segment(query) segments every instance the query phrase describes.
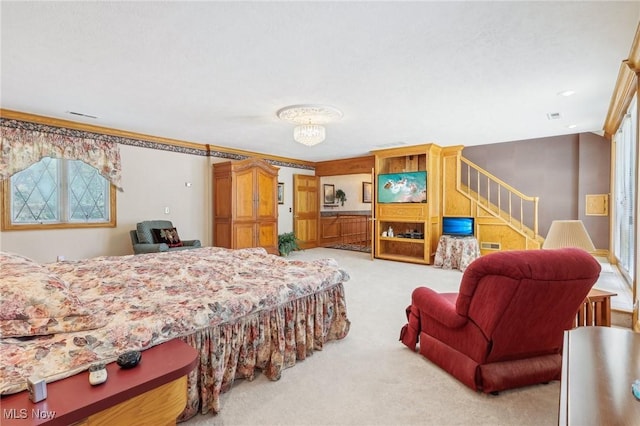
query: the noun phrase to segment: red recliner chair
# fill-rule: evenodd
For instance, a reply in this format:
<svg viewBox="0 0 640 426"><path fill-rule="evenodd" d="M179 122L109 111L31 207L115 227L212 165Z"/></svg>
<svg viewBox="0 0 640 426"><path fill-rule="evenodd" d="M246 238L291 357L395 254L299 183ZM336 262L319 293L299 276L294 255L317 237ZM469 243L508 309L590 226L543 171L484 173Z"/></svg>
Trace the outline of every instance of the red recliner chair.
<svg viewBox="0 0 640 426"><path fill-rule="evenodd" d="M400 340L413 351L419 341L419 352L472 389L495 394L499 391L561 379L561 354L564 330L571 329L578 309L599 276L601 266L591 255L580 249L509 251L493 253L476 259L464 272L458 293L439 293L422 286L413 291L411 304L407 309L408 323L402 328Z"/></svg>

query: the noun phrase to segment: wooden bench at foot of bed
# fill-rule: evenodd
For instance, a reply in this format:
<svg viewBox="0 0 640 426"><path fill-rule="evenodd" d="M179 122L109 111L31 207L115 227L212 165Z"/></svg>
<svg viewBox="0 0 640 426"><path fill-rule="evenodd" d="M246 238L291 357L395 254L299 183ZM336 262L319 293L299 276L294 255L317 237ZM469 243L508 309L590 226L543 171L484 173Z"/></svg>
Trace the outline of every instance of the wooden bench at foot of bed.
<svg viewBox="0 0 640 426"><path fill-rule="evenodd" d="M4 426L17 425L24 426L45 424L49 426L62 425L128 425L141 422L146 424L163 425L175 424L177 418L185 408L187 397L187 374L197 365L198 355L196 350L179 339L175 339L144 351L139 365L129 370L120 369L115 362L107 365L108 378L105 383L95 386L89 385L87 371L47 385L48 398L35 404L29 400L27 391L3 397L0 401L2 410L0 423Z"/></svg>

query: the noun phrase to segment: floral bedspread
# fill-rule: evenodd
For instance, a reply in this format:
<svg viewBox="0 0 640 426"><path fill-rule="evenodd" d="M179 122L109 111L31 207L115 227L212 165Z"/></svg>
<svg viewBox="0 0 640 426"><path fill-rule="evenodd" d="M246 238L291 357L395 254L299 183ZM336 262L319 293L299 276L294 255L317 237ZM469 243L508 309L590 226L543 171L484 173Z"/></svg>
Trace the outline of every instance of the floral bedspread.
<svg viewBox="0 0 640 426"><path fill-rule="evenodd" d="M120 354L129 350L143 350L177 337L184 337L219 324L231 323L247 315L273 309L285 303L313 295L350 279L332 258L307 262L291 260L268 254L262 248L235 250L213 247L205 247L193 250L125 256L112 256L43 265L68 284L70 290L90 312L107 320L107 325L97 329L49 335L18 338L1 338L0 343L0 394L9 394L24 390L26 378L35 375L45 378L49 383L83 371L96 362L112 362Z"/></svg>

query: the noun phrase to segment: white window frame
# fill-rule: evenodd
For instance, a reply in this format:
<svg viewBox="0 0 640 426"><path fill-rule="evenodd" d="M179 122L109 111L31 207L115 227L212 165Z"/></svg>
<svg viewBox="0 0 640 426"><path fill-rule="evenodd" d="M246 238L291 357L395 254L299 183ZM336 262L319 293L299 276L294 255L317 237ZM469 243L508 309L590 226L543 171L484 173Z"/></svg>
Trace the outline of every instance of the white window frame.
<svg viewBox="0 0 640 426"><path fill-rule="evenodd" d="M626 280L632 282L636 266L634 262L637 242L635 240L635 227L637 222L636 201L637 163L637 156L635 139L637 124L637 97L634 97L624 117L618 130L614 135L616 164L615 170L616 206L614 219L613 246L614 254L618 262L619 268Z"/></svg>

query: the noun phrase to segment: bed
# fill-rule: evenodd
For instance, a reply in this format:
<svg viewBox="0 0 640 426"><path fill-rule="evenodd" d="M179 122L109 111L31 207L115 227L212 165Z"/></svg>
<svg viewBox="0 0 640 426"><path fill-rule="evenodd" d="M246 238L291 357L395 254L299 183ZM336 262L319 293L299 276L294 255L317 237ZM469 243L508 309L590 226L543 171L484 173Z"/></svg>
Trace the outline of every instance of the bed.
<svg viewBox="0 0 640 426"><path fill-rule="evenodd" d="M130 350L143 350L179 337L198 350L200 355L199 366L188 375L188 406L179 420L186 420L197 413L220 412L220 394L229 389L237 378L252 380L259 371L273 381L279 379L282 371L322 348L326 342L344 338L349 330L343 284L350 276L332 259L308 261L289 260L269 254L262 248L232 250L212 246L184 251L125 256L109 256L41 265L21 255L0 252L0 337L0 393L4 395L24 391L26 377L39 376L51 382L85 371L93 363L114 361L120 353Z"/></svg>

